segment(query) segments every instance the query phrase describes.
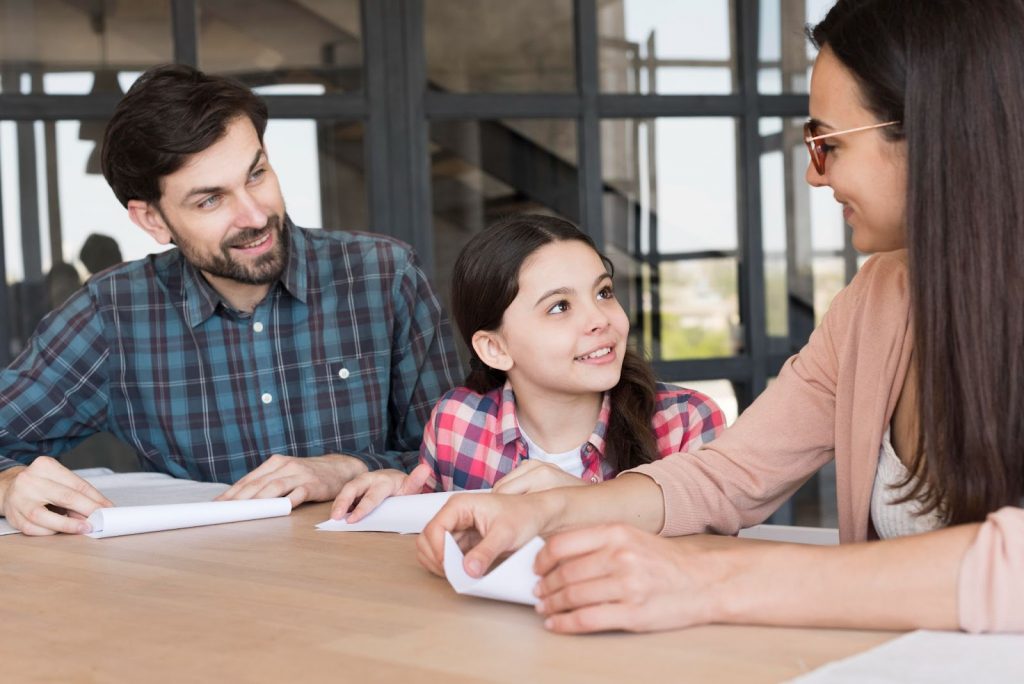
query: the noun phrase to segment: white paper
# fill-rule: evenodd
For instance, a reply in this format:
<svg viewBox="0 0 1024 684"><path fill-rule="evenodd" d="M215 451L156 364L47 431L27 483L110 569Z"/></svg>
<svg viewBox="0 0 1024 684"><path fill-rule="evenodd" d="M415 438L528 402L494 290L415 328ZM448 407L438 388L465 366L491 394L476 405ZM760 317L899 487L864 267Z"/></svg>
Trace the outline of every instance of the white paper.
<svg viewBox="0 0 1024 684"><path fill-rule="evenodd" d="M539 537L535 537L486 575L480 578L473 578L465 572L463 562L464 556L457 543L450 533L445 532L444 567L446 577L457 593L491 599L533 605L540 600L532 593L540 578L533 571L534 558L546 542Z"/></svg>
<svg viewBox="0 0 1024 684"><path fill-rule="evenodd" d="M94 530L87 535L94 538L101 538L258 519L288 515L292 511L289 498L280 498L208 502L108 508L98 509L87 520Z"/></svg>
<svg viewBox="0 0 1024 684"><path fill-rule="evenodd" d="M1015 683L1024 682L1024 635L974 635L957 632L922 631L913 632L858 655L828 664L790 682L802 684L958 684L965 682L982 682L986 684Z"/></svg>
<svg viewBox="0 0 1024 684"><path fill-rule="evenodd" d="M148 472L118 473L107 472L83 477L118 507L177 504L211 501L229 488L228 484L178 479L162 473Z"/></svg>
<svg viewBox="0 0 1024 684"><path fill-rule="evenodd" d="M86 468L72 471L94 486L118 507L131 507L210 502L230 486L226 484L179 479L163 473L149 472L115 473L107 468ZM0 536L19 533L4 518L0 518ZM186 527L195 525L177 525L174 527Z"/></svg>
<svg viewBox="0 0 1024 684"><path fill-rule="evenodd" d="M480 490L449 492L441 492L391 497L385 500L367 516L358 522L350 523L344 520L328 520L317 524L316 528L323 531L346 532L373 531L372 532L420 533L426 525L437 513L448 499L455 494L486 493L490 489Z"/></svg>

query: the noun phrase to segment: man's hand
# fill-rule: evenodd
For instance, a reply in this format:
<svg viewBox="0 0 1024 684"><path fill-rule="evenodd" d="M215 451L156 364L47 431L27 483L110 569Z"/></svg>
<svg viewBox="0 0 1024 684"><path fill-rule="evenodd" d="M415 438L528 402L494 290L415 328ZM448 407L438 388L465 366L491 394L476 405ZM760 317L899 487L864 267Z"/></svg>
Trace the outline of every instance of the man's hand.
<svg viewBox="0 0 1024 684"><path fill-rule="evenodd" d="M289 498L293 507L308 501L327 501L335 498L347 482L368 470L366 464L354 457L340 454L330 454L318 457L294 457L275 454L258 467L239 480L215 500L236 500L285 497Z"/></svg>
<svg viewBox="0 0 1024 684"><path fill-rule="evenodd" d="M75 534L83 534L92 531L85 519L98 508L114 505L90 484L73 473L51 457L41 456L34 460L30 466L18 466L0 473L0 511L10 525L27 535L50 535L60 532Z"/></svg>
<svg viewBox="0 0 1024 684"><path fill-rule="evenodd" d="M587 482L566 472L554 464L532 460L527 460L496 482L493 489L494 493L507 494L523 494L561 487L586 485Z"/></svg>

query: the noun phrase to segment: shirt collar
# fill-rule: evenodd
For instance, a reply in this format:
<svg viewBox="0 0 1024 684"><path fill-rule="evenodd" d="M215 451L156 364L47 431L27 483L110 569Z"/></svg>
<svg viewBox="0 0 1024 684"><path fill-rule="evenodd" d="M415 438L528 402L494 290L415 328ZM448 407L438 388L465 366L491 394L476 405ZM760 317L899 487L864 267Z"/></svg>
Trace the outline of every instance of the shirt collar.
<svg viewBox="0 0 1024 684"><path fill-rule="evenodd" d="M193 265L187 261L179 250L182 266L182 275L186 314L189 325L194 328L203 323L216 312L218 305L223 305L226 309L230 306ZM308 259L316 257L306 254L309 247L308 241L302 229L296 227L286 215L285 219L286 235L289 242L289 249L285 267L278 281L285 290L298 300L305 304L309 287ZM271 292L277 284L271 285Z"/></svg>
<svg viewBox="0 0 1024 684"><path fill-rule="evenodd" d="M501 391L501 396L498 411L498 423L500 430L500 442L503 447L508 444L520 439L520 432L515 412L515 395L510 383L507 379Z"/></svg>
<svg viewBox="0 0 1024 684"><path fill-rule="evenodd" d="M500 430L500 442L503 447L508 444L520 438L521 434L516 416L515 397L511 384L507 379L501 391L501 397L498 412L498 423ZM605 437L611 409L609 393L605 391L597 423L587 443L591 445L597 453L599 457L603 457L605 446Z"/></svg>

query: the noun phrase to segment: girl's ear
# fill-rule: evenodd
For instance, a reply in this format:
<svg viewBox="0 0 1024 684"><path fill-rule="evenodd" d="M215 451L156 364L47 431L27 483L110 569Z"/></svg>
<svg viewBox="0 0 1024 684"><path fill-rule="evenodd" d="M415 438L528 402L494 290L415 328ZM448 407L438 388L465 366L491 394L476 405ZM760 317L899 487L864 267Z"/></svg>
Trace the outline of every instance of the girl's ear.
<svg viewBox="0 0 1024 684"><path fill-rule="evenodd" d="M482 331L475 332L471 341L474 350L483 363L494 369L506 372L512 368L514 364L512 358L508 355L505 343L500 334L493 331Z"/></svg>

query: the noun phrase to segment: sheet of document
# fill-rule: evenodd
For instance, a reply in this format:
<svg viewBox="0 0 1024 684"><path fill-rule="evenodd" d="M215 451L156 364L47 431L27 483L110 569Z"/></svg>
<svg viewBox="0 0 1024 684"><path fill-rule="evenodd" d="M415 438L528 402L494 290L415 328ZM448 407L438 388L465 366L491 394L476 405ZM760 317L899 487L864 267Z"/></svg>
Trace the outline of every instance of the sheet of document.
<svg viewBox="0 0 1024 684"><path fill-rule="evenodd" d="M138 507L149 507L210 502L229 487L225 484L193 481L174 478L166 474L149 472L115 473L107 468L90 468L73 471L99 490L118 507L119 511L112 519L109 515L110 508L103 517L112 521L106 523L109 530L111 524L119 527L125 515L134 515L149 520L148 525L155 524L147 512L136 512ZM215 513L196 513L182 509L182 515L201 517L178 518L184 521L210 518L216 522L192 522L158 529L169 529L263 517L270 517L263 507L277 515L287 515L291 510L280 513L282 506L279 502L274 505L258 504L252 516L244 506L224 509L219 504L235 502L216 502ZM0 536L18 533L5 519L0 518ZM94 533L90 536L115 536L109 533L98 535ZM239 515L249 515L245 518L238 518ZM231 516L232 520L220 519ZM90 517L90 524L95 525Z"/></svg>
<svg viewBox="0 0 1024 684"><path fill-rule="evenodd" d="M913 632L858 655L828 664L812 672L792 680L791 684L860 684L867 681L876 684L960 684L964 682L983 682L987 684L1016 683L1024 682L1024 635L974 635L957 632L922 631Z"/></svg>
<svg viewBox="0 0 1024 684"><path fill-rule="evenodd" d="M545 543L540 537L535 537L482 578L473 578L465 572L463 564L464 555L451 533L445 533L444 570L448 580L457 593L484 598L533 605L539 601L532 592L540 578L532 571L535 558Z"/></svg>
<svg viewBox="0 0 1024 684"><path fill-rule="evenodd" d="M89 516L88 521L94 530L87 535L94 538L101 538L259 519L289 515L291 511L290 499L285 498L226 501L121 507L99 509Z"/></svg>
<svg viewBox="0 0 1024 684"><path fill-rule="evenodd" d="M459 493L487 493L490 489L467 492L441 492L391 497L382 502L378 507L363 519L355 523L349 523L344 520L328 520L315 525L318 530L338 532L357 532L361 531L384 532L394 532L403 534L420 533L428 522L432 519L450 497Z"/></svg>
<svg viewBox="0 0 1024 684"><path fill-rule="evenodd" d="M763 540L816 545L839 545L838 529L832 528L817 528L797 526L763 524L739 530L738 537Z"/></svg>

